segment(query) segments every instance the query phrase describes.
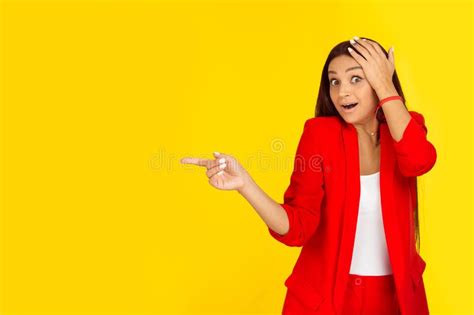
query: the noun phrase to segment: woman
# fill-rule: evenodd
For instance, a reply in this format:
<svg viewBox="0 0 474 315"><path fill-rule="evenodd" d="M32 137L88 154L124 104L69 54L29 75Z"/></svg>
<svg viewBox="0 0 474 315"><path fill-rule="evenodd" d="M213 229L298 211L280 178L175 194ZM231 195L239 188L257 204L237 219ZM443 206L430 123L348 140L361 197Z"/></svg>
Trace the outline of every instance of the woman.
<svg viewBox="0 0 474 315"><path fill-rule="evenodd" d="M422 274L426 266L415 245L418 238L417 177L426 173L434 166L437 157L435 147L427 140L427 131L423 115L414 111L408 111L404 103L404 96L395 70L393 47L388 54L376 41L355 37L350 41L342 42L332 49L324 66L316 108L316 116L306 121L298 146L289 186L284 195L284 204L277 203L264 192L233 156L214 152L215 159L184 158L180 161L206 167L209 183L217 189L236 190L251 204L265 222L272 237L288 246L302 246L301 252L291 274L286 280L287 291L282 313L290 315L321 314L382 314L425 315L429 313Z"/></svg>

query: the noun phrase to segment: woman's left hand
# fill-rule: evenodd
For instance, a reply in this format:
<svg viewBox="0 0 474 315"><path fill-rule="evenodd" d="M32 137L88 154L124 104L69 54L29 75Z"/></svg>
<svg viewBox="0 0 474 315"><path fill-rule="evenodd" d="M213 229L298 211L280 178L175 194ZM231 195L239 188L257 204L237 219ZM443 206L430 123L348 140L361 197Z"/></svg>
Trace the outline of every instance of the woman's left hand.
<svg viewBox="0 0 474 315"><path fill-rule="evenodd" d="M349 52L354 59L362 66L365 76L374 90L382 89L384 88L393 86L393 82L392 80L395 67L394 66L394 62L393 47L388 51L388 59L377 43L366 39L362 39L356 40L354 37L355 44L352 44L357 51L351 50L349 48ZM360 56L357 52L361 54Z"/></svg>

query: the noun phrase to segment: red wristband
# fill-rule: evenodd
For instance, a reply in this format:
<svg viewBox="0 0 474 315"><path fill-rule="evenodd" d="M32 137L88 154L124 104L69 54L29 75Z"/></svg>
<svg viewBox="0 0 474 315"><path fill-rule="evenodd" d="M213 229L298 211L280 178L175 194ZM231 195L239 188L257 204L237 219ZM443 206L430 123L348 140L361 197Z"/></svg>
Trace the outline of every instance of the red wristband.
<svg viewBox="0 0 474 315"><path fill-rule="evenodd" d="M397 95L398 96L393 96L387 97L379 101L379 102L376 108L375 112L376 112L381 108L384 103L392 100L396 100L398 99L404 102L403 98L402 97Z"/></svg>

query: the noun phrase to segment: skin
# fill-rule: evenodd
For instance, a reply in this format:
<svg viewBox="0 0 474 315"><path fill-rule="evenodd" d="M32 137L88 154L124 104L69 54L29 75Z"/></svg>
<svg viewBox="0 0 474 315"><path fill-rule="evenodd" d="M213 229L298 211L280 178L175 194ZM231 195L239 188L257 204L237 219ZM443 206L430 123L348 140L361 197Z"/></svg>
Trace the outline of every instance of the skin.
<svg viewBox="0 0 474 315"><path fill-rule="evenodd" d="M347 121L353 124L358 133L360 154L360 174L370 174L379 170L380 158L380 149L379 145L365 136L368 132L374 131L378 128L378 123L375 117L375 103L384 98L391 96L397 96L398 94L392 80L395 67L393 48L389 51L387 58L379 45L372 41L364 39L361 40L356 37L350 42L355 49L348 50L353 60L347 59L345 55L336 61L335 67L339 67L339 73L343 73L341 69L347 70L347 65L356 66L353 62L354 61L362 68L362 74L373 92L368 92L369 88L366 84L359 85L354 84L352 89L348 83L347 79L341 79L343 84L337 85L336 92L330 92L333 101L339 113L343 110L340 105L344 97L352 97L353 92L355 97L361 96L363 101L356 107L362 106L353 112L342 117ZM392 100L385 103L381 109L384 113L392 138L397 142L401 140L403 133L411 118L411 116L401 100ZM352 115L358 110L361 110L356 115ZM334 61L340 57L333 59ZM346 117L350 115L354 117Z"/></svg>
<svg viewBox="0 0 474 315"><path fill-rule="evenodd" d="M373 136L368 133L376 130L378 125L373 112L378 101L386 97L398 95L392 81L394 70L394 57L393 50L389 51L388 59L377 43L368 40L364 41L356 38L357 42L353 43L354 51L350 52L351 56L341 56L332 60L329 69L338 72L330 75L336 76L340 84L330 90L330 96L341 116L348 122L354 125L358 133L361 168L361 174L370 174L379 171L380 149ZM209 184L220 190L237 190L252 206L268 227L283 235L287 233L289 228L288 218L283 207L264 192L233 155L214 152L214 159L208 159L188 157L181 158L181 163L198 165L205 168ZM397 143L401 139L404 131L410 120L411 116L401 100L392 100L385 103L382 108L392 137ZM352 114L344 114L340 105L346 100L359 102L358 108ZM358 65L363 69L345 73L346 68ZM350 78L357 72L363 80Z"/></svg>
<svg viewBox="0 0 474 315"><path fill-rule="evenodd" d="M363 69L351 56L342 55L333 59L329 65L328 78L330 81L330 97L338 112L345 121L353 125L357 129L359 144L359 151L360 171L361 175L371 174L379 171L380 157L380 145L377 140L378 120L376 119L375 110L378 103L378 98L376 93L372 87L366 79ZM348 113L343 110L342 104L353 103L355 102L359 103L352 112ZM369 133L376 132L373 136Z"/></svg>
<svg viewBox="0 0 474 315"><path fill-rule="evenodd" d="M383 99L390 96L397 96L398 94L392 80L394 72L394 57L393 48L388 52L388 59L378 44L369 40L357 40L352 46L356 49L349 52L354 59L362 68L367 80L374 90L379 100ZM403 134L406 127L411 119L411 115L401 100L392 100L385 103L380 110L383 110L393 140L397 142L401 140ZM356 53L357 50L361 55Z"/></svg>

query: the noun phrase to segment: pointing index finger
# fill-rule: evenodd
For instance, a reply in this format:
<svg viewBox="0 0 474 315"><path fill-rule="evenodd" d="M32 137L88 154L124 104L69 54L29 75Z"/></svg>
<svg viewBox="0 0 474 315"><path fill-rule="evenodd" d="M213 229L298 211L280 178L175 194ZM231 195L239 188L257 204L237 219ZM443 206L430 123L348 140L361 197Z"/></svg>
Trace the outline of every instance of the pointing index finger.
<svg viewBox="0 0 474 315"><path fill-rule="evenodd" d="M207 166L210 160L206 159L199 158L185 157L180 160L182 164L192 164L200 166Z"/></svg>

